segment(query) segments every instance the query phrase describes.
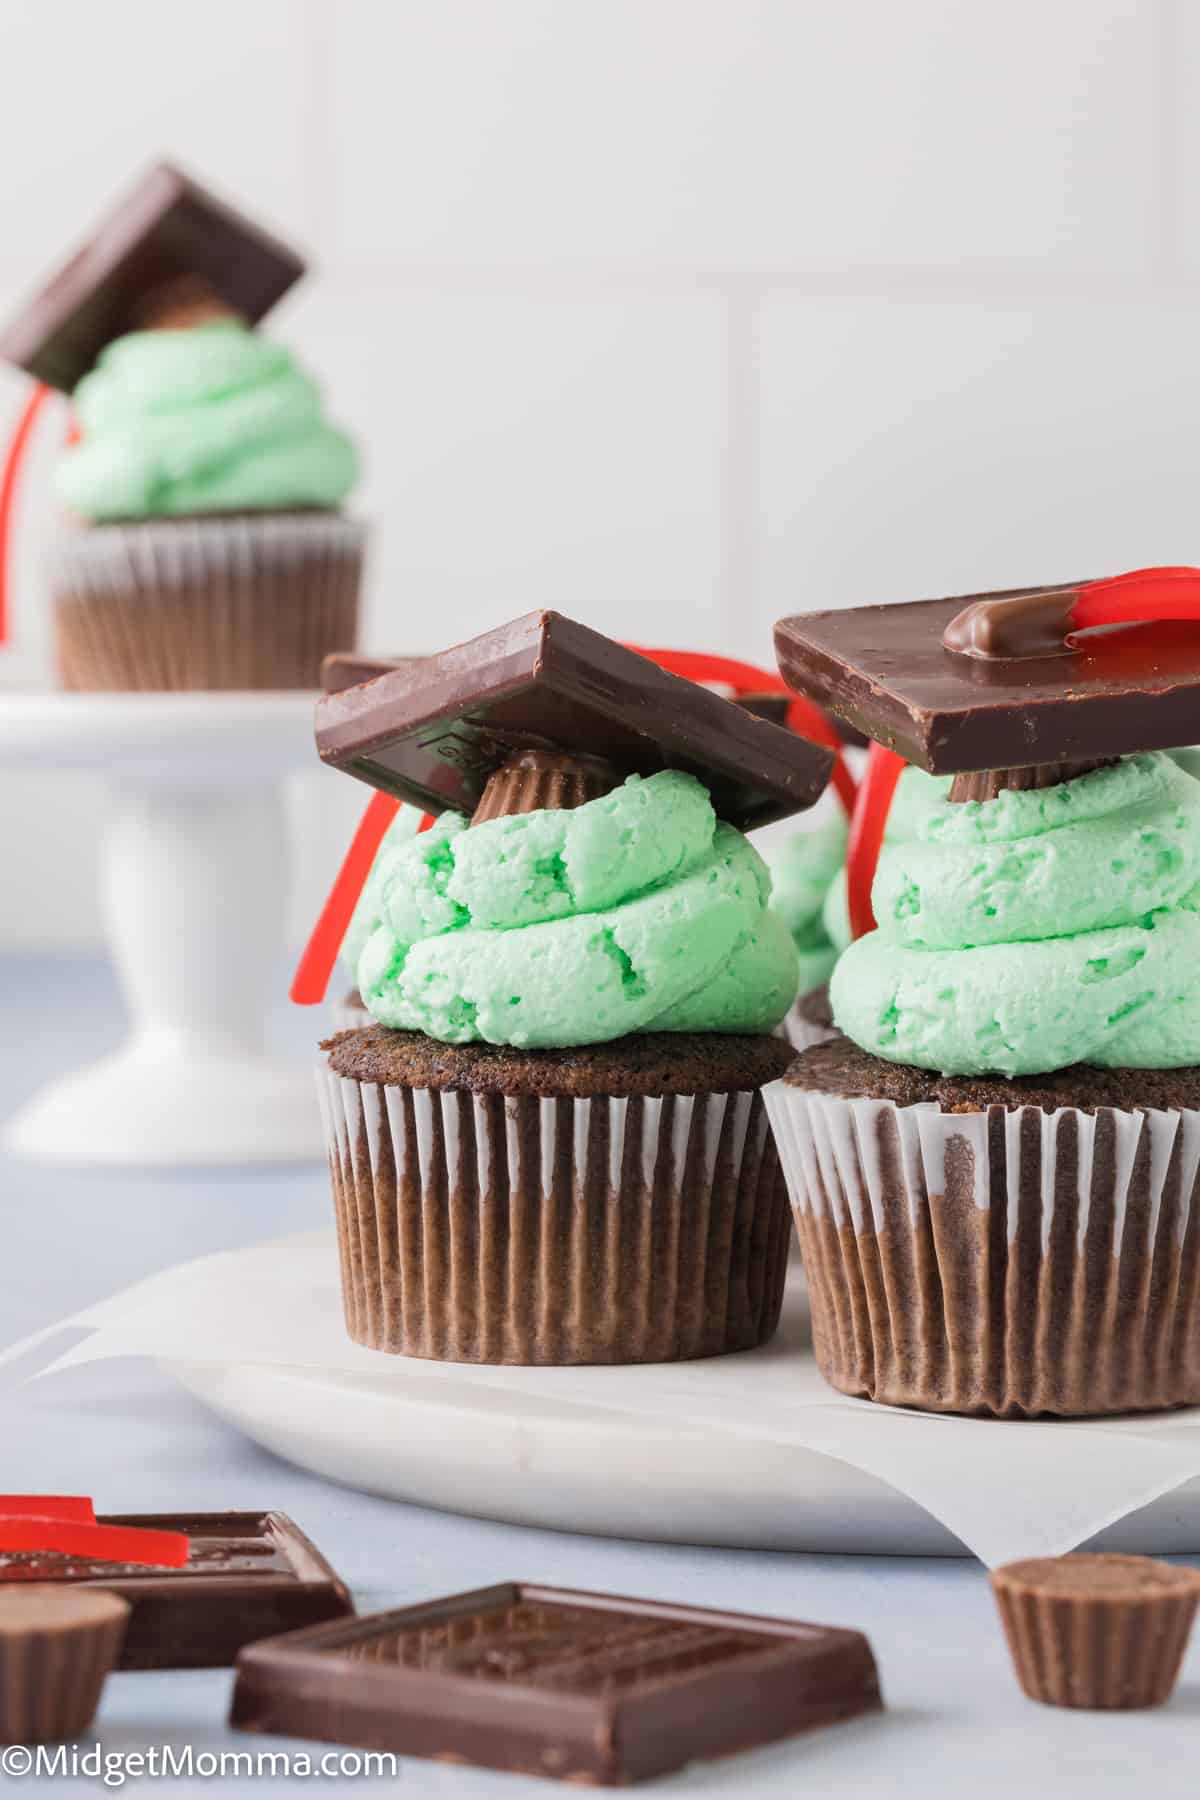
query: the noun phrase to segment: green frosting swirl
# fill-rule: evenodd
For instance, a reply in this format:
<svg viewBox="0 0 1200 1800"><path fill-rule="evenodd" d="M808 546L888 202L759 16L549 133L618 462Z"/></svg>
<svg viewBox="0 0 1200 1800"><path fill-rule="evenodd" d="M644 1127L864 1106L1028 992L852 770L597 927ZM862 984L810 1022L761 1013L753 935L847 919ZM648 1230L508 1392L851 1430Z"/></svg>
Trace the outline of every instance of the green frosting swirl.
<svg viewBox="0 0 1200 1800"><path fill-rule="evenodd" d="M1003 793L993 801L960 805L941 800L921 819L914 842L888 841L881 856L872 898L880 929L851 945L836 966L831 986L835 1020L860 1046L881 1057L953 1074L1035 1074L1083 1061L1107 1067L1178 1067L1200 1062L1200 785L1165 754L1145 754L1046 790Z"/></svg>
<svg viewBox="0 0 1200 1800"><path fill-rule="evenodd" d="M827 982L839 954L822 915L829 891L844 865L847 836L845 818L834 814L814 829L798 831L776 846L768 859L771 872L773 905L792 934L798 957L800 993L805 994Z"/></svg>
<svg viewBox="0 0 1200 1800"><path fill-rule="evenodd" d="M839 956L851 942L845 869L846 825L841 816L832 817L815 830L798 831L775 848L769 859L773 884L772 903L792 931L800 963L800 993L804 993L827 981ZM917 836L923 817L939 804L951 786L949 778L934 777L910 766L901 775L887 823L887 841L909 841Z"/></svg>
<svg viewBox="0 0 1200 1800"><path fill-rule="evenodd" d="M783 1018L797 993L796 955L787 927L768 907L770 876L760 856L738 831L717 822L704 787L685 773L670 770L623 786L575 810L541 811L497 819L470 829L456 815L444 815L433 830L381 856L371 898L380 920L359 957L357 983L375 1020L451 1042L483 1041L525 1047L568 1047L642 1031L766 1032Z"/></svg>
<svg viewBox="0 0 1200 1800"><path fill-rule="evenodd" d="M324 420L317 384L299 369L289 351L238 323L221 321L195 328L136 332L112 342L74 392L82 440L62 454L55 473L56 493L69 508L88 520L138 519L214 512L339 506L359 475L358 455L347 437Z"/></svg>

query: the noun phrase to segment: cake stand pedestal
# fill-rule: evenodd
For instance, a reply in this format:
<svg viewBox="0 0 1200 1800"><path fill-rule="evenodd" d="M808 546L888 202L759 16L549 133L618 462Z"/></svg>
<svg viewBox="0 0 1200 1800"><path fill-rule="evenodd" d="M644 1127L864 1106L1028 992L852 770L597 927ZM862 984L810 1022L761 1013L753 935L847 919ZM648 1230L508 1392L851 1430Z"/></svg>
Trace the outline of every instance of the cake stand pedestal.
<svg viewBox="0 0 1200 1800"><path fill-rule="evenodd" d="M313 695L301 693L68 694L6 695L0 705L0 764L33 769L78 769L105 774L114 798L103 863L103 907L109 943L133 1018L132 1036L117 1052L42 1089L17 1117L8 1135L12 1148L39 1158L108 1165L204 1165L307 1161L323 1154L312 1075L269 1055L264 1042L269 980L277 962L289 882L281 778L311 764Z"/></svg>

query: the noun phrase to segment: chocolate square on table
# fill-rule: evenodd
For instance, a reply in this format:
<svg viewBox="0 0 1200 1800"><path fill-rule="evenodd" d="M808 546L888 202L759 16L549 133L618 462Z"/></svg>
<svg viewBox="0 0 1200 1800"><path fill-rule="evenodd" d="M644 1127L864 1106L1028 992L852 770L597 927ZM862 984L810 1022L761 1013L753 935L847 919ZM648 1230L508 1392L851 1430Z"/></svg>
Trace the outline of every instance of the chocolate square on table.
<svg viewBox="0 0 1200 1800"><path fill-rule="evenodd" d="M514 1582L253 1645L239 1656L230 1723L237 1729L305 1737L582 1783L618 1785L662 1774L695 1760L726 1755L877 1710L882 1706L876 1665L867 1641L859 1632Z"/></svg>
<svg viewBox="0 0 1200 1800"><path fill-rule="evenodd" d="M325 695L317 704L316 743L322 760L432 814L451 809L472 815L491 774L523 750L559 751L600 757L627 775L679 768L696 776L709 791L718 817L747 830L811 806L826 787L833 754L682 677L666 673L645 657L555 612L534 612L477 638L357 686Z"/></svg>
<svg viewBox="0 0 1200 1800"><path fill-rule="evenodd" d="M950 622L975 602L1054 590L1017 590L991 595L973 595L790 616L776 623L775 640L780 669L791 687L931 774L943 774L1101 760L1145 750L1167 749L1193 743L1200 735L1200 629L1193 623L1140 624L1087 634L1061 653L986 658L945 649L942 636Z"/></svg>
<svg viewBox="0 0 1200 1800"><path fill-rule="evenodd" d="M108 343L136 327L147 298L177 282L196 279L248 323L257 323L305 272L305 261L298 253L167 163L159 163L105 216L86 243L0 331L0 356L52 387L71 392Z"/></svg>
<svg viewBox="0 0 1200 1800"><path fill-rule="evenodd" d="M354 1614L349 1592L324 1557L287 1515L275 1512L228 1512L224 1513L108 1515L97 1523L184 1532L190 1540L189 1562L181 1568L161 1568L29 1551L0 1553L0 1584L61 1582L101 1588L122 1596L132 1609L118 1668L129 1669L229 1667L242 1647L254 1640Z"/></svg>

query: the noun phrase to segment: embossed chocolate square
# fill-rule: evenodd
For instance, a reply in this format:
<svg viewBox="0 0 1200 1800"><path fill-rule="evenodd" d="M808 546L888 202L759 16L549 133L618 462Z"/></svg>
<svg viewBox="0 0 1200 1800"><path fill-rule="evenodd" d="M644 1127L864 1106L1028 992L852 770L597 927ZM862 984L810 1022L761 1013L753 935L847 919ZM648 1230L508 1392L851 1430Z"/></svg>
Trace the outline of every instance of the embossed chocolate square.
<svg viewBox="0 0 1200 1800"><path fill-rule="evenodd" d="M1109 580L797 615L778 621L774 635L780 668L790 686L934 775L1054 764L1084 766L1119 755L1191 744L1200 734L1200 625L1185 616L1116 623L1116 604L1104 609L1115 621L1101 630L1086 628L1093 615L1081 602L1102 593L1110 601L1167 593L1183 604L1197 571L1139 571Z"/></svg>
<svg viewBox="0 0 1200 1800"><path fill-rule="evenodd" d="M637 653L555 612L534 612L457 647L321 698L317 708L316 742L321 759L432 814L451 809L470 815L476 812L490 778L525 753L558 753L603 762L622 777L676 767L695 775L709 791L718 816L746 830L810 807L824 790L832 765L832 753L680 676L668 673Z"/></svg>
<svg viewBox="0 0 1200 1800"><path fill-rule="evenodd" d="M46 384L70 393L110 341L146 323L159 309L222 307L256 324L304 273L306 263L298 253L166 162L154 165L102 219L86 243L0 330L0 355Z"/></svg>
<svg viewBox="0 0 1200 1800"><path fill-rule="evenodd" d="M101 1588L120 1595L132 1608L119 1664L120 1669L227 1667L245 1643L354 1613L349 1593L330 1565L296 1524L283 1513L228 1512L200 1514L113 1515L100 1518L99 1523L184 1532L190 1541L189 1562L179 1569L115 1563L43 1552L0 1552L0 1584L60 1582Z"/></svg>
<svg viewBox="0 0 1200 1800"><path fill-rule="evenodd" d="M881 1709L878 1672L867 1640L860 1632L520 1583L506 1584L252 1645L239 1656L230 1723L240 1730L287 1734L589 1784L619 1785L666 1773L691 1761L730 1754Z"/></svg>

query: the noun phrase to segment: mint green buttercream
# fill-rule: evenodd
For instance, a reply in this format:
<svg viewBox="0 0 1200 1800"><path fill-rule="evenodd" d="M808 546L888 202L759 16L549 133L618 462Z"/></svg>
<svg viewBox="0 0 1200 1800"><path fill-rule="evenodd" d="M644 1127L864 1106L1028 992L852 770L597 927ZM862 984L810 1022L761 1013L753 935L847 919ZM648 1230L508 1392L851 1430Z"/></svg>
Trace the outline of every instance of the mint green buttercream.
<svg viewBox="0 0 1200 1800"><path fill-rule="evenodd" d="M886 842L872 894L879 930L851 945L836 966L831 986L835 1021L862 1047L885 1058L954 1074L1035 1074L1083 1061L1109 1067L1174 1067L1200 1060L1200 785L1165 754L1145 754L1045 790L1003 793L993 801L960 805L941 800L920 819L915 842Z"/></svg>
<svg viewBox="0 0 1200 1800"><path fill-rule="evenodd" d="M836 815L815 830L800 830L775 848L769 858L773 882L772 904L791 929L799 957L801 994L826 982L837 959L851 941L845 873L846 824ZM917 836L923 818L942 801L950 786L949 778L934 777L914 767L907 767L901 775L887 824L887 841L907 841Z"/></svg>
<svg viewBox="0 0 1200 1800"><path fill-rule="evenodd" d="M844 865L847 835L845 818L840 812L827 818L817 827L796 832L774 847L768 858L772 874L772 905L790 932L796 948L799 966L799 991L804 994L827 982L838 955L824 923L822 911L830 886Z"/></svg>
<svg viewBox="0 0 1200 1800"><path fill-rule="evenodd" d="M462 819L444 817L437 828L381 856L375 885L380 921L359 957L358 980L366 1005L378 1022L454 1042L484 1041L526 1047L568 1047L646 1031L768 1031L783 1018L797 993L796 954L787 929L768 908L771 878L760 856L737 830L717 822L703 787L686 773L667 771L643 780L635 776L613 792L576 809L515 815L467 829Z"/></svg>
<svg viewBox="0 0 1200 1800"><path fill-rule="evenodd" d="M237 323L224 321L189 329L135 332L112 342L75 390L74 403L83 438L61 456L55 474L56 493L69 508L88 520L140 519L212 512L338 507L353 486L359 473L358 455L346 436L324 420L317 384L299 369L288 349Z"/></svg>

